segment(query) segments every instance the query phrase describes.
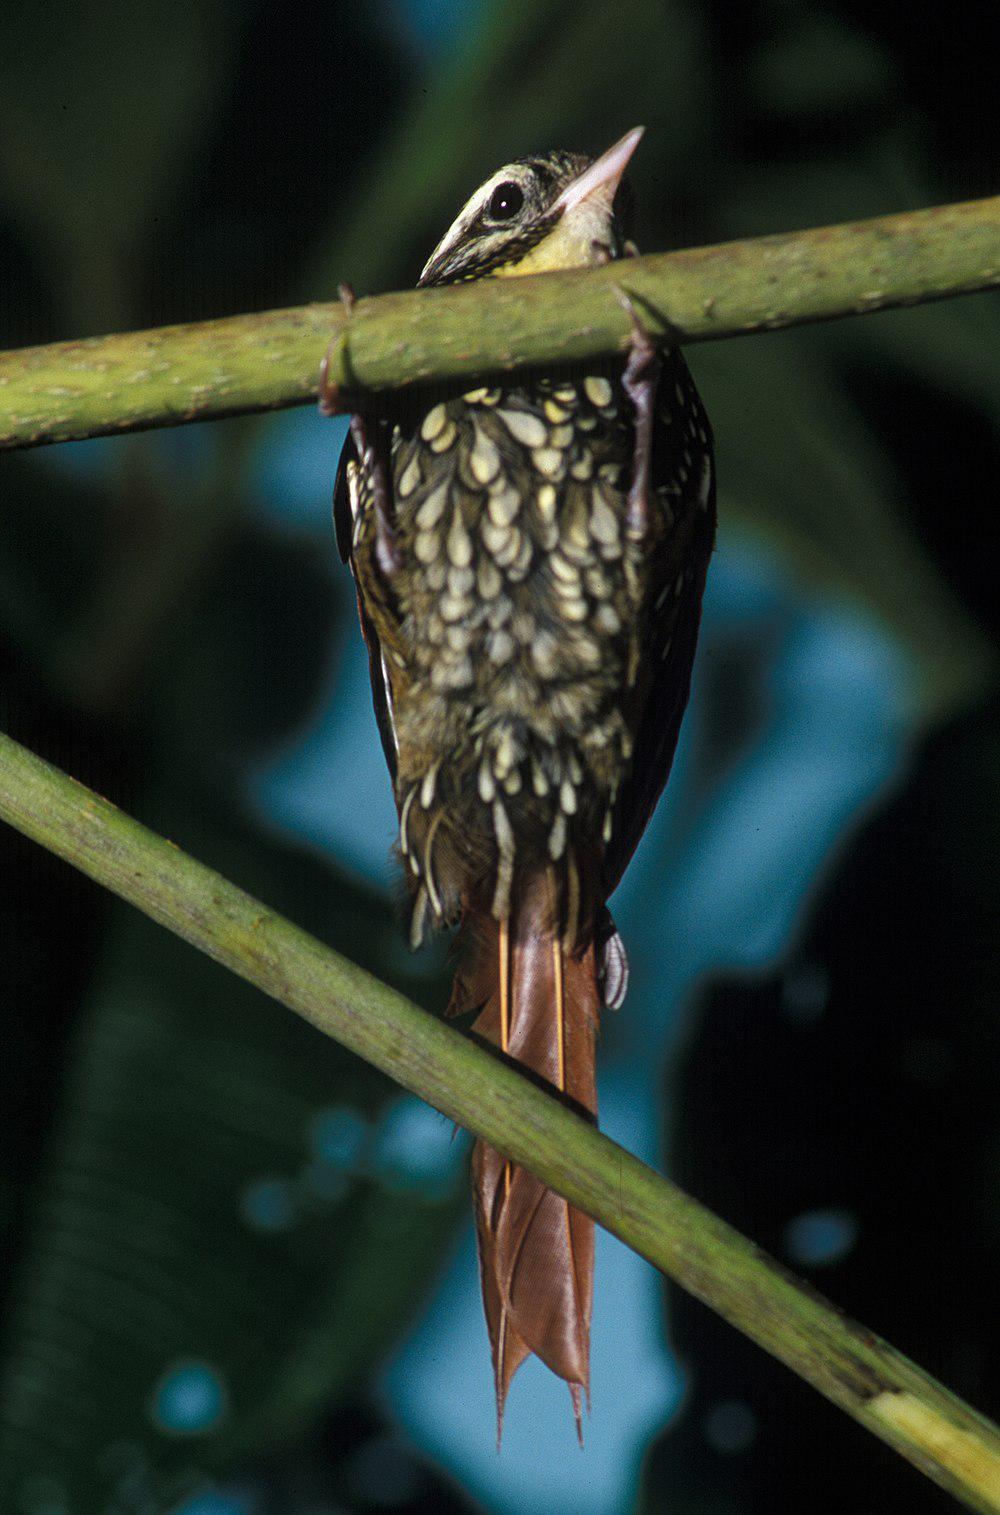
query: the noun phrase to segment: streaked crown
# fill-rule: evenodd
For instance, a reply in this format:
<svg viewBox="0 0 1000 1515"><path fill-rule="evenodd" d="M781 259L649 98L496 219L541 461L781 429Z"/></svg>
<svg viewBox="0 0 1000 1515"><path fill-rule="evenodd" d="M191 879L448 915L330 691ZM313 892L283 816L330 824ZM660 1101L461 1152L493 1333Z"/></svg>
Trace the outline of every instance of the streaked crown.
<svg viewBox="0 0 1000 1515"><path fill-rule="evenodd" d="M418 281L421 286L438 285L490 276L500 277L594 264L622 255L623 238L614 203L625 169L643 134L641 126L630 131L595 161L578 154L555 151L543 156L520 158L498 170L470 197L429 258Z"/></svg>

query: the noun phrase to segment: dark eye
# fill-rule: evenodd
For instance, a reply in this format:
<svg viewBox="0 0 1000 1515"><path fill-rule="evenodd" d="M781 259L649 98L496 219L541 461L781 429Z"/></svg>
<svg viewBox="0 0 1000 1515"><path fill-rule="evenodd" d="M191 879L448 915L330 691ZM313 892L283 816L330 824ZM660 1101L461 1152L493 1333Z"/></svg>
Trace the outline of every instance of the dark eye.
<svg viewBox="0 0 1000 1515"><path fill-rule="evenodd" d="M524 204L524 192L514 181L506 181L495 189L490 199L488 209L490 217L495 220L504 220L512 218L521 210Z"/></svg>

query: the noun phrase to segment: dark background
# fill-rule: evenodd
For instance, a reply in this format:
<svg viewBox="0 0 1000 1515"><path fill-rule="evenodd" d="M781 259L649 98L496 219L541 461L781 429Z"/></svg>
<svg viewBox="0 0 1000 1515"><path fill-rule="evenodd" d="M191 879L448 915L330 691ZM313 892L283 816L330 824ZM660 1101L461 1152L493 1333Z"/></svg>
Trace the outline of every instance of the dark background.
<svg viewBox="0 0 1000 1515"><path fill-rule="evenodd" d="M695 350L690 358L719 437L722 532L678 776L621 902L637 971L632 998L602 1038L609 1128L984 1411L999 1413L996 1295L1000 1134L996 1028L1000 717L996 678L1000 337L998 297L984 296ZM467 1305L476 1285L466 1240L449 1274L468 1282L461 1315L439 1282L467 1218L461 1143L379 1076L17 835L0 835L3 1333L0 1366L0 1508L16 1515L317 1515L386 1509L722 1515L943 1513L952 1502L791 1375L676 1290L633 1317L609 1273L597 1305L595 1354L657 1387L637 1419L595 1371L595 1416L582 1459L564 1413L518 1417L516 1384L506 1452L493 1456L486 1337ZM598 151L640 120L648 130L634 167L641 246L656 250L876 214L997 192L996 22L992 6L879 9L856 0L622 0L606 3L259 5L222 0L8 6L0 23L0 342L6 347L328 298L342 279L366 293L407 284L467 193L510 155L555 146ZM363 700L351 604L326 521L340 430L304 411L0 459L0 717L6 730L428 1006L444 1004L443 954L409 960L394 916L387 782ZM478 1376L475 1402L462 1391L456 1336Z"/></svg>

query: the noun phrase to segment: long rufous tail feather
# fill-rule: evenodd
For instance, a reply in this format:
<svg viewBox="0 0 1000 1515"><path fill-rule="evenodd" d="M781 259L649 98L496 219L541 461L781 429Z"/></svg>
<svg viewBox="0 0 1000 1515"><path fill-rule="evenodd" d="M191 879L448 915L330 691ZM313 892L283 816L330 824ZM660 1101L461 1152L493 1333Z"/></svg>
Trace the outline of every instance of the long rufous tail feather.
<svg viewBox="0 0 1000 1515"><path fill-rule="evenodd" d="M569 1384L580 1440L583 1395L589 1396L589 1342L594 1260L594 1223L530 1174L479 1141L473 1151L472 1172L483 1297L493 1357L499 1437L511 1378L532 1352ZM484 913L466 921L467 951L458 971L449 1011L454 1015L481 1005L473 1030L545 1080L583 1112L596 1119L594 1059L599 1002L594 942L569 950L561 938L553 907L554 886L551 874L542 874L515 890L516 905L509 919L498 923Z"/></svg>

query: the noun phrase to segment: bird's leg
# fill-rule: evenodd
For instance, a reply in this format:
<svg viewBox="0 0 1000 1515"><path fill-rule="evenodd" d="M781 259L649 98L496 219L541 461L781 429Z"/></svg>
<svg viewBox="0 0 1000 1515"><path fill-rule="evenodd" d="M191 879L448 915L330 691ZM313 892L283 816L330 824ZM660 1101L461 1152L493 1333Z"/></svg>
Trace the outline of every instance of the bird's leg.
<svg viewBox="0 0 1000 1515"><path fill-rule="evenodd" d="M333 338L321 362L319 381L319 409L324 416L332 416L350 410L350 429L360 468L369 481L376 524L375 552L379 568L387 576L391 576L401 565L401 555L394 523L388 462L385 449L386 431L381 419L375 415L367 417L358 410L356 396L347 406L341 385L330 377L330 357L333 343L345 340L343 331ZM349 319L355 303L355 295L350 286L343 284L338 287L339 296Z"/></svg>
<svg viewBox="0 0 1000 1515"><path fill-rule="evenodd" d="M635 424L632 479L630 484L626 513L626 530L633 539L641 540L648 532L650 512L649 503L654 408L661 362L656 346L640 319L629 296L619 288L619 298L629 317L631 328L628 356L622 378L623 388L634 406Z"/></svg>

